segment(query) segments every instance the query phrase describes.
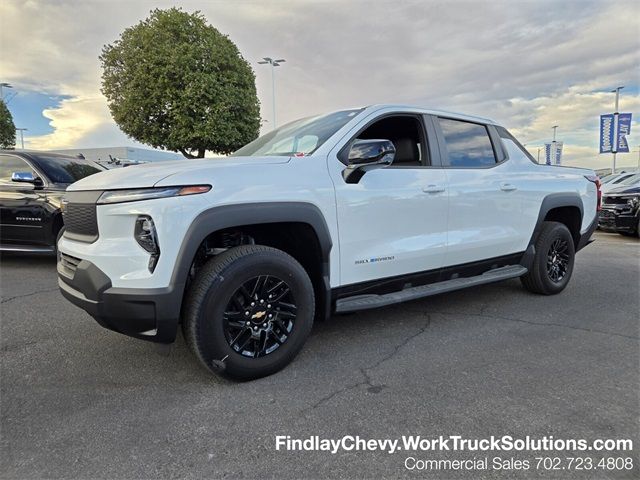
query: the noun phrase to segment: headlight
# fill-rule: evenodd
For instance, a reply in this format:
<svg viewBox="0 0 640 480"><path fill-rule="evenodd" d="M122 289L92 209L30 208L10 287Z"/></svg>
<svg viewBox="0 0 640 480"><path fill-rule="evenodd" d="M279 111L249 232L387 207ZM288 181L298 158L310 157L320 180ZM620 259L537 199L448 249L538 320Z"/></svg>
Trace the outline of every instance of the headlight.
<svg viewBox="0 0 640 480"><path fill-rule="evenodd" d="M197 185L195 186L183 186L167 187L121 190L109 190L104 192L97 201L98 204L106 204L130 202L177 196L182 196L205 193L211 190L211 185Z"/></svg>
<svg viewBox="0 0 640 480"><path fill-rule="evenodd" d="M154 223L152 218L147 215L140 215L136 220L134 232L134 236L139 245L152 255L149 260L148 268L151 273L155 270L160 253L160 248Z"/></svg>

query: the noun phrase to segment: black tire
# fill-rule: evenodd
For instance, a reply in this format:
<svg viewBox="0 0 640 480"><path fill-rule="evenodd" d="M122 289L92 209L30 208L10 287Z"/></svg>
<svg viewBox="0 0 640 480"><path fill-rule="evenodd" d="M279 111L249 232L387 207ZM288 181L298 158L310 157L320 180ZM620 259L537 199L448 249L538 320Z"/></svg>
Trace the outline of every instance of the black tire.
<svg viewBox="0 0 640 480"><path fill-rule="evenodd" d="M535 243L535 254L532 266L528 273L521 277L521 282L526 289L537 294L550 295L560 293L567 285L571 277L574 265L575 255L574 241L569 230L564 224L556 222L544 222L539 235Z"/></svg>
<svg viewBox="0 0 640 480"><path fill-rule="evenodd" d="M247 380L267 376L280 370L290 363L303 346L312 328L315 306L314 294L312 284L305 270L294 258L282 251L270 247L255 245L245 245L230 249L207 262L198 274L187 295L182 323L184 336L188 345L204 366L211 371L238 380ZM256 280L255 291L269 292L268 288L279 282L285 284L279 291L274 305L249 307L251 300L260 301L258 292L252 297L246 285ZM238 327L229 325L240 323L238 314L245 315L250 309L255 315L243 317L249 327ZM245 339L257 353L255 357L249 357L244 347L240 345ZM273 351L259 348L263 341L272 344ZM243 336L236 344L232 338L237 333ZM287 305L288 311L281 311L276 304ZM284 291L288 289L286 297L278 295ZM265 319L272 312L273 321ZM261 278L265 285L260 289ZM282 297L286 299L287 303L281 302ZM264 311L253 311L263 307ZM263 322L261 326L252 322ZM298 308L291 309L292 304ZM257 333L251 331L259 329ZM232 344L239 349L232 348Z"/></svg>

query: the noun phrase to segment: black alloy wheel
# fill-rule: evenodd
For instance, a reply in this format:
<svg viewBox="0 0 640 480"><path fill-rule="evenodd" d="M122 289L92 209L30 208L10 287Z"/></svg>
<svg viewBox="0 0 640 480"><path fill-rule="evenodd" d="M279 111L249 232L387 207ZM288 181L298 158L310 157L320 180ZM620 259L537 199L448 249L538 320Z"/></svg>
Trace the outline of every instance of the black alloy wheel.
<svg viewBox="0 0 640 480"><path fill-rule="evenodd" d="M559 294L568 284L573 271L575 256L575 241L568 227L563 223L552 221L544 221L538 235L533 244L534 250L534 257L527 273L521 277L521 282L526 289L532 292L545 295Z"/></svg>
<svg viewBox="0 0 640 480"><path fill-rule="evenodd" d="M233 294L227 305L224 314L224 334L227 341L234 351L246 357L256 358L271 354L286 342L290 336L295 326L297 307L290 288L284 280L272 275L262 275L251 279L238 288Z"/></svg>
<svg viewBox="0 0 640 480"><path fill-rule="evenodd" d="M547 273L550 279L555 283L560 283L567 273L569 262L569 248L568 243L565 239L559 238L552 242L547 254Z"/></svg>

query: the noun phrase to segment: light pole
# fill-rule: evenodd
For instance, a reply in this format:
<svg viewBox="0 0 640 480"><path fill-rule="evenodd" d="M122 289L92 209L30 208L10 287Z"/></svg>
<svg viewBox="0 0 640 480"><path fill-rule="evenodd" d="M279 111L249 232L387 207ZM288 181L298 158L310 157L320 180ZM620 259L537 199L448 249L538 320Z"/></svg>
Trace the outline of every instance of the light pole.
<svg viewBox="0 0 640 480"><path fill-rule="evenodd" d="M614 139L612 151L613 155L613 162L612 173L616 173L616 158L618 142L618 138L616 137L617 133L618 119L619 114L618 110L619 106L619 98L620 90L624 88L624 86L619 86L610 92L616 94L615 100L614 119L613 125L614 133Z"/></svg>
<svg viewBox="0 0 640 480"><path fill-rule="evenodd" d="M274 67L278 67L282 63L286 61L285 59L277 59L275 60L269 57L263 57L263 61L259 61L258 64L267 64L271 65L272 87L272 109L273 129L277 128L276 127L276 111L275 88L275 80Z"/></svg>
<svg viewBox="0 0 640 480"><path fill-rule="evenodd" d="M0 85L0 100L4 100L3 88L13 88L12 85L6 82L1 82Z"/></svg>
<svg viewBox="0 0 640 480"><path fill-rule="evenodd" d="M15 130L20 132L21 142L21 147L23 151L24 149L24 141L23 132L29 130L26 128L15 128L17 129Z"/></svg>

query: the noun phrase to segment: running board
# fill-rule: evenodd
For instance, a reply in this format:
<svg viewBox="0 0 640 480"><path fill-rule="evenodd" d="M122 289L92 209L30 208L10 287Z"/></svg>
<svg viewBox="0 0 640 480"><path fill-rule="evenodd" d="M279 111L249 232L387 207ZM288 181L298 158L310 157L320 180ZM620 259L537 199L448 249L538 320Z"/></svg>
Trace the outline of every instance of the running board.
<svg viewBox="0 0 640 480"><path fill-rule="evenodd" d="M358 295L336 300L336 313L342 313L375 308L457 290L465 288L519 277L527 273L528 269L520 265L515 265L493 269L475 277L458 278L423 286L412 287L396 292L380 295L372 294Z"/></svg>
<svg viewBox="0 0 640 480"><path fill-rule="evenodd" d="M55 247L42 247L32 246L14 245L10 245L6 244L2 245L0 243L0 252L8 252L31 253L55 253Z"/></svg>

